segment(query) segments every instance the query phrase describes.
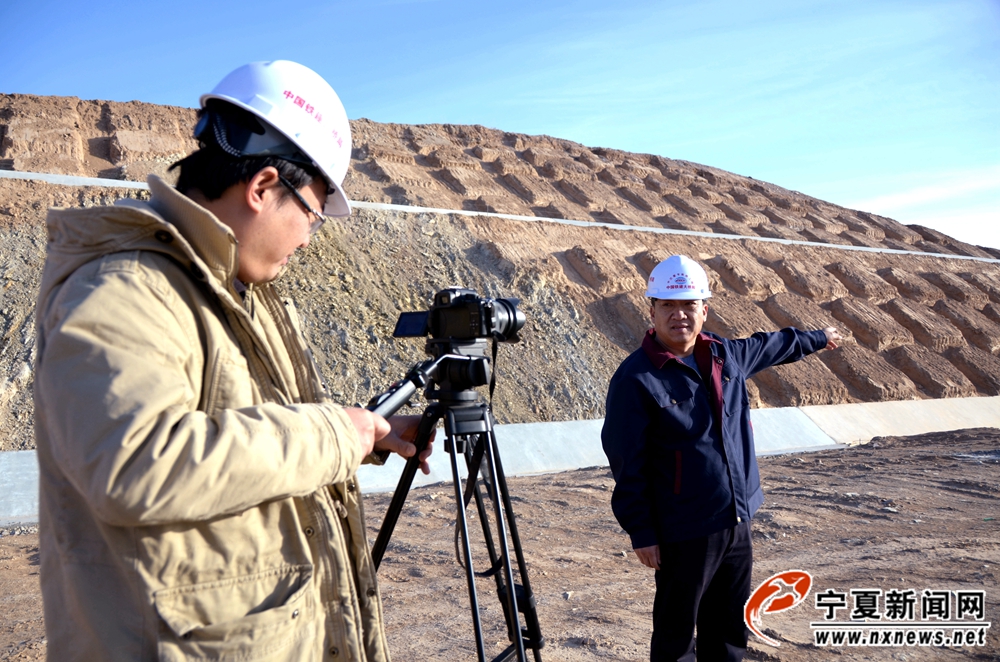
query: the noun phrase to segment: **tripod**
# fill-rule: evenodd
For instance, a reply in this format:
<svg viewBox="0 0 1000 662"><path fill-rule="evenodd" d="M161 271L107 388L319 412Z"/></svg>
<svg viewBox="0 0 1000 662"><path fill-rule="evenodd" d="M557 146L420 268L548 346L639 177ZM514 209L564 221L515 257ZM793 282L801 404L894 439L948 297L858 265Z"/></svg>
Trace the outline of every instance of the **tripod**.
<svg viewBox="0 0 1000 662"><path fill-rule="evenodd" d="M375 398L369 406L374 412L387 417L399 409L420 386L426 386L425 397L430 401L418 426L415 444L418 450L406 463L372 550L375 567L379 566L419 465L419 455L427 446L438 421L445 420L445 449L450 458L458 517L458 531L461 541L479 662L485 662L486 658L466 513L469 504L474 498L491 566L489 570L479 576L493 576L506 621L510 645L495 658L493 662L512 660L527 662L526 649L532 649L535 661L541 662L540 651L544 644L507 486L493 430L493 419L488 406L472 388L453 388L464 384L481 385L489 382L489 361L485 357L448 354L415 366L406 377L384 394ZM459 475L458 454L463 455L468 470L464 491ZM486 497L492 502L497 533L495 539L490 526ZM515 554L520 584L516 583L508 545L508 534ZM524 615L525 627L521 626L519 613ZM433 387L440 377L440 388Z"/></svg>

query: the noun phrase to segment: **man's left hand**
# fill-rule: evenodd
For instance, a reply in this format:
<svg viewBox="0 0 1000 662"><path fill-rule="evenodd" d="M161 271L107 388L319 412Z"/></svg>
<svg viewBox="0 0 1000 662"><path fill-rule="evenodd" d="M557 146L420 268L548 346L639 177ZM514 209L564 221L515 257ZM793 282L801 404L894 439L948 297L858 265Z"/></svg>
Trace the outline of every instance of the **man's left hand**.
<svg viewBox="0 0 1000 662"><path fill-rule="evenodd" d="M843 337L835 327L827 327L824 331L828 342L825 348L830 350L838 348L839 344L843 341Z"/></svg>
<svg viewBox="0 0 1000 662"><path fill-rule="evenodd" d="M394 416L388 419L391 427L390 433L375 443L374 451L388 451L396 453L404 458L411 458L416 451L415 440L419 423L423 417L419 415L410 415L406 416ZM432 430L426 449L420 455L420 469L426 475L430 473L430 469L427 459L432 453L435 430Z"/></svg>

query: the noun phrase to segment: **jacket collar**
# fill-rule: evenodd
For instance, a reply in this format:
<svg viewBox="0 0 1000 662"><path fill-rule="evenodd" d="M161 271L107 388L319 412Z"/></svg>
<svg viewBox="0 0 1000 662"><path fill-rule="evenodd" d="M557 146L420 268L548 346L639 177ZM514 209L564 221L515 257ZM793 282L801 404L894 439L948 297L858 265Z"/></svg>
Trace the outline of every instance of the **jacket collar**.
<svg viewBox="0 0 1000 662"><path fill-rule="evenodd" d="M48 245L40 292L43 298L77 269L87 262L115 252L145 250L166 254L190 271L194 277L202 280L221 297L240 309L244 308L232 285L238 269L237 241L231 230L210 212L185 196L156 176L148 178L152 197L148 202L127 199L119 200L114 206L81 208L51 208L47 218Z"/></svg>
<svg viewBox="0 0 1000 662"><path fill-rule="evenodd" d="M145 204L126 199L119 202L121 206L146 207L173 226L212 275L220 282L228 285L235 278L238 267L236 246L237 242L232 230L209 211L155 175L151 175L147 178L152 198Z"/></svg>
<svg viewBox="0 0 1000 662"><path fill-rule="evenodd" d="M643 339L642 344L642 348L646 355L656 368L662 369L670 359L679 360L674 354L660 344L655 337L655 329L649 329ZM703 332L697 335L694 352L696 357L703 354L706 349L710 350L712 344L721 342Z"/></svg>

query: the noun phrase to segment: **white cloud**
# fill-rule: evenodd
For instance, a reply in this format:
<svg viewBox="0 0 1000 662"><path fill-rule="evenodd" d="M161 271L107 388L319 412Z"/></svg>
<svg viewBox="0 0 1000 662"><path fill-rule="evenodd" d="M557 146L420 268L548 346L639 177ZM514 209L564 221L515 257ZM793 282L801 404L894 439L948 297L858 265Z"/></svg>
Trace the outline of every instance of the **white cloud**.
<svg viewBox="0 0 1000 662"><path fill-rule="evenodd" d="M994 207L988 208L974 208L959 210L953 213L918 212L895 218L903 223L924 225L942 232L962 241L976 245L1000 249L1000 208Z"/></svg>
<svg viewBox="0 0 1000 662"><path fill-rule="evenodd" d="M850 202L846 206L883 215L907 224L918 224L933 228L961 240L978 245L1000 248L1000 165L993 165L972 170L917 174L906 180L915 184L908 187L898 186L897 190L880 195Z"/></svg>
<svg viewBox="0 0 1000 662"><path fill-rule="evenodd" d="M869 210L891 216L890 212L921 207L931 203L940 203L950 201L959 201L973 194L978 196L992 192L1000 196L1000 164L972 171L942 173L933 177L936 181L916 187L863 200L850 203L853 208Z"/></svg>

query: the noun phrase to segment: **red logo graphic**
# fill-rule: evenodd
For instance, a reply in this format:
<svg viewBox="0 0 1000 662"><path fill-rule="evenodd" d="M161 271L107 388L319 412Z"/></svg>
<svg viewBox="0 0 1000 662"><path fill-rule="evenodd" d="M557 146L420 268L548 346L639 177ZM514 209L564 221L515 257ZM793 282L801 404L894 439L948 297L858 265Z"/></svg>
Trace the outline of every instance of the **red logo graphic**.
<svg viewBox="0 0 1000 662"><path fill-rule="evenodd" d="M807 596L812 584L812 576L807 572L796 569L778 573L765 580L751 595L747 601L744 611L745 623L750 630L765 642L777 648L781 643L761 633L761 618L764 613L776 613L790 609L801 603ZM787 587L791 592L781 593Z"/></svg>

